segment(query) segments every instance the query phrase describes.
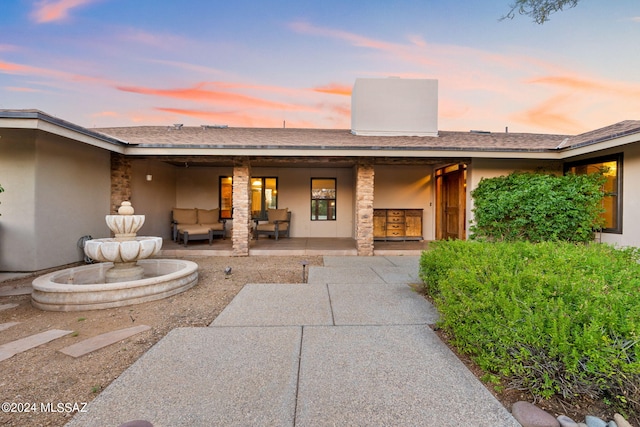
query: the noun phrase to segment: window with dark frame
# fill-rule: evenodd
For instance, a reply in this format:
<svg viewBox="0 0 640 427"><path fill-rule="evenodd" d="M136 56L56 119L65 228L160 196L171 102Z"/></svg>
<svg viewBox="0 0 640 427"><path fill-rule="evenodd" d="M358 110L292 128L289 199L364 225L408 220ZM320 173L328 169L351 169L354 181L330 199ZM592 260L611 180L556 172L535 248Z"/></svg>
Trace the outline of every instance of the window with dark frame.
<svg viewBox="0 0 640 427"><path fill-rule="evenodd" d="M336 220L336 178L311 178L311 221L325 221Z"/></svg>
<svg viewBox="0 0 640 427"><path fill-rule="evenodd" d="M251 183L251 210L252 218L256 219L261 218L267 219L267 209L277 209L277 177L252 177L250 181ZM219 202L221 218L230 219L233 217L233 179L229 176L220 176L219 181Z"/></svg>
<svg viewBox="0 0 640 427"><path fill-rule="evenodd" d="M606 178L604 189L606 193L603 201L605 225L601 232L622 234L622 182L623 154L619 153L614 155L594 158L565 164L564 173L584 174L602 172Z"/></svg>
<svg viewBox="0 0 640 427"><path fill-rule="evenodd" d="M232 177L228 176L219 176L219 196L220 218L223 219L232 219L233 215L233 192Z"/></svg>

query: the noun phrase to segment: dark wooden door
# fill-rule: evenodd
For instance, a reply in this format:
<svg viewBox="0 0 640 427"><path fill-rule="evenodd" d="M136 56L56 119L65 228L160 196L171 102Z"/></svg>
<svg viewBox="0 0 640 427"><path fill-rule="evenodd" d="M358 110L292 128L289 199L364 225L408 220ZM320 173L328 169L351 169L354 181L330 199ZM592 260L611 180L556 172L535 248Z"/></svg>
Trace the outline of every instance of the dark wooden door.
<svg viewBox="0 0 640 427"><path fill-rule="evenodd" d="M466 233L465 221L466 215L466 177L464 165L458 165L458 168L451 167L441 170L437 178L437 206L438 208L436 230L438 239L466 239Z"/></svg>

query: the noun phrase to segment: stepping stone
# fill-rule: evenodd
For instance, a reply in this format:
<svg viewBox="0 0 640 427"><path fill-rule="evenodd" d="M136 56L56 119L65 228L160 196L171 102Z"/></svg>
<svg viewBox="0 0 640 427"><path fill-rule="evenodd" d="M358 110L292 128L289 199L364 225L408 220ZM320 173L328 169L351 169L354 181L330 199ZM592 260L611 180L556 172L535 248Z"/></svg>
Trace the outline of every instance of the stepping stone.
<svg viewBox="0 0 640 427"><path fill-rule="evenodd" d="M0 331L7 329L20 323L21 322L7 322L9 323L4 323L0 324Z"/></svg>
<svg viewBox="0 0 640 427"><path fill-rule="evenodd" d="M140 325L134 327L113 331L96 336L64 348L58 351L76 358L125 339L139 333L150 329L150 326L144 325Z"/></svg>
<svg viewBox="0 0 640 427"><path fill-rule="evenodd" d="M19 353L44 344L73 332L74 331L68 331L54 329L37 334L1 345L0 346L0 361L5 360Z"/></svg>
<svg viewBox="0 0 640 427"><path fill-rule="evenodd" d="M0 304L0 311L7 310L18 306L19 304L14 303L10 303L8 304Z"/></svg>
<svg viewBox="0 0 640 427"><path fill-rule="evenodd" d="M27 295L31 294L33 289L30 285L25 287L11 288L12 287L0 288L0 296L8 296Z"/></svg>

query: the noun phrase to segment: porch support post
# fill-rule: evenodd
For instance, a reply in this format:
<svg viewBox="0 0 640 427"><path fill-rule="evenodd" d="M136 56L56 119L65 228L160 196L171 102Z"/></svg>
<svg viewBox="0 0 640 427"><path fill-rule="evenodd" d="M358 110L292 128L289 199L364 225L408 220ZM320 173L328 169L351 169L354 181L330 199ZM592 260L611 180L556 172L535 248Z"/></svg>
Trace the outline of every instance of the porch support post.
<svg viewBox="0 0 640 427"><path fill-rule="evenodd" d="M248 160L242 160L235 165L233 171L233 221L232 240L233 256L249 256L249 249L251 228L250 177L250 165Z"/></svg>
<svg viewBox="0 0 640 427"><path fill-rule="evenodd" d="M123 201L131 201L131 197L132 193L131 188L132 168L130 160L122 154L111 152L111 185L110 208L111 214L116 214L118 209Z"/></svg>
<svg viewBox="0 0 640 427"><path fill-rule="evenodd" d="M361 163L356 166L356 246L358 256L373 256L374 252L373 227L373 212L374 190L374 168L372 164L368 163Z"/></svg>

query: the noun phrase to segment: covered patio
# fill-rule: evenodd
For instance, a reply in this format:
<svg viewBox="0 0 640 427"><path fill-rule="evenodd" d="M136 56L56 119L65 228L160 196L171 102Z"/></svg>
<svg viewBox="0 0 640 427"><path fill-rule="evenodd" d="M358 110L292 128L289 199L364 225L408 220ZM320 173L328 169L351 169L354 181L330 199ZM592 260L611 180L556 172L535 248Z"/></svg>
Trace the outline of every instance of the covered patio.
<svg viewBox="0 0 640 427"><path fill-rule="evenodd" d="M357 256L356 241L351 238L317 238L293 237L276 240L265 238L250 241L249 255L276 256L298 256L303 255L316 256L320 255L335 256ZM181 243L179 244L170 240L165 240L159 257L206 256L233 256L232 239L215 239L211 246L206 240L190 241L186 247ZM422 251L428 248L428 241L375 241L374 246L374 255L385 256L420 255Z"/></svg>

